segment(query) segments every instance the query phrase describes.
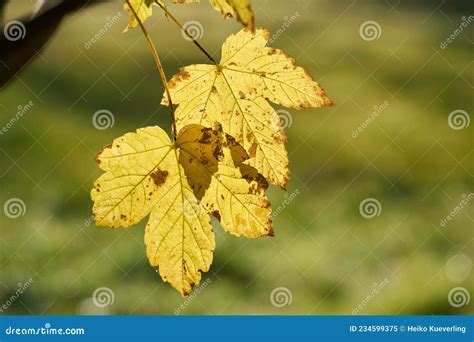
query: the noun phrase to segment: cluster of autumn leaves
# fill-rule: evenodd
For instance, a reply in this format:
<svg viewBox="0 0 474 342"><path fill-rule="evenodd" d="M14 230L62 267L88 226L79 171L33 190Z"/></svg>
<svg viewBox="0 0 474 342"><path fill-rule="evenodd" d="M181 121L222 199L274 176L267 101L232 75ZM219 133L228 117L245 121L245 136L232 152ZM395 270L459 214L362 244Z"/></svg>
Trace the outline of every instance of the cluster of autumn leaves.
<svg viewBox="0 0 474 342"><path fill-rule="evenodd" d="M216 217L224 230L233 235L252 238L273 235L270 204L265 192L269 182L284 189L289 179L288 156L285 147L287 139L279 117L269 102L295 109L321 107L333 104L321 88L304 69L295 65L295 61L281 50L267 47L269 32L264 29L253 29L253 18L248 0L210 0L213 5L241 20L247 27L228 38L223 45L220 63L213 65L201 64L184 67L168 83L169 92L175 109L176 138L171 139L166 132L157 126L142 128L118 138L97 155L97 163L104 172L95 182L92 195L96 225L111 227L128 227L150 215L145 232L145 243L150 264L158 269L163 280L169 283L185 297L200 280L202 272L208 271L212 261L215 240L209 215ZM152 0L133 0L132 5L142 22L151 14ZM128 29L137 25L135 14L129 22ZM168 105L168 97L164 96L161 104ZM195 2L182 0L173 2Z"/></svg>

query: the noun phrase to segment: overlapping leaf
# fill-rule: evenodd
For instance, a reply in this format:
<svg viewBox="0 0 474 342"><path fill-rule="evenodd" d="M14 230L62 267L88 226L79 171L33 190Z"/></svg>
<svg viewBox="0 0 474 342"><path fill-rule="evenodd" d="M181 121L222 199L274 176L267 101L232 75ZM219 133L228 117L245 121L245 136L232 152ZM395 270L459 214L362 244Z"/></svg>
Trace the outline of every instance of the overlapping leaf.
<svg viewBox="0 0 474 342"><path fill-rule="evenodd" d="M233 235L253 238L272 234L272 226L269 217L271 211L269 202L264 193L268 185L264 179L252 168L243 166L239 169L234 165L239 165L248 158L245 150L230 137L225 137L217 131L197 125L190 125L183 129L177 141L180 151L180 162L184 169L190 184L197 198L201 200L204 207L218 219L225 230Z"/></svg>
<svg viewBox="0 0 474 342"><path fill-rule="evenodd" d="M252 30L254 29L254 17L251 9L250 0L210 0L213 7L221 12L226 17L235 17L246 27ZM164 6L163 0L130 0L130 4L142 23L148 19L152 14L152 5L157 3L157 2ZM138 22L129 6L125 2L124 9L129 13L130 17L129 22L125 30L125 32L137 26ZM186 4L199 2L199 0L172 0L173 3Z"/></svg>
<svg viewBox="0 0 474 342"><path fill-rule="evenodd" d="M247 158L245 151L230 139L225 139L221 133L198 125L184 127L175 143L171 142L165 132L158 127L146 127L116 139L97 156L97 162L104 173L95 183L91 195L94 202L94 213L97 226L127 227L140 221L150 213L145 233L145 243L150 264L159 268L160 275L184 296L188 295L195 284L199 283L202 272L208 271L212 258L215 242L208 212L216 216L225 230L232 234L253 237L271 235L270 205L264 194L266 183L253 169L243 166L241 171L236 165Z"/></svg>
<svg viewBox="0 0 474 342"><path fill-rule="evenodd" d="M236 139L245 149L250 157L246 163L254 168L270 182L284 188L289 178L288 157L285 149L286 137L278 116L268 101L287 107L298 109L327 106L332 104L320 86L314 81L306 70L296 65L294 59L286 55L282 50L266 47L270 32L260 28L253 32L244 29L228 38L222 48L222 57L219 65L192 65L184 68L170 80L169 85L173 103L178 105L176 112L176 123L178 128L194 123L198 123L207 127L213 127L217 124L222 125L224 132ZM167 105L167 100L164 96L162 103Z"/></svg>

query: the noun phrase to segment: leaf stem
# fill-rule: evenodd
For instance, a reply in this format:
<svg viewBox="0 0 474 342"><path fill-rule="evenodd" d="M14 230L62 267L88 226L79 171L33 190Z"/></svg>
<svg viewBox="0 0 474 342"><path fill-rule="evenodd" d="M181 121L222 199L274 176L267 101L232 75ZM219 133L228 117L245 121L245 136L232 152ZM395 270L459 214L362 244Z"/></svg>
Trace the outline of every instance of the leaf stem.
<svg viewBox="0 0 474 342"><path fill-rule="evenodd" d="M131 5L129 0L125 0L138 23L147 41L150 48L155 61L157 67L164 87L168 102L168 106L170 110L171 114L172 124L172 130L174 141L176 141L177 136L177 132L175 118L175 114L173 105L165 73L158 53L156 48L149 34L143 24L132 5Z"/></svg>
<svg viewBox="0 0 474 342"><path fill-rule="evenodd" d="M200 51L204 53L211 62L216 65L218 64L215 60L204 48L199 42L195 40L195 39L179 21L176 17L167 10L165 6L160 3L160 2L155 0L155 2L165 13L168 16L174 21L187 36L187 37L191 39L194 44L198 47Z"/></svg>

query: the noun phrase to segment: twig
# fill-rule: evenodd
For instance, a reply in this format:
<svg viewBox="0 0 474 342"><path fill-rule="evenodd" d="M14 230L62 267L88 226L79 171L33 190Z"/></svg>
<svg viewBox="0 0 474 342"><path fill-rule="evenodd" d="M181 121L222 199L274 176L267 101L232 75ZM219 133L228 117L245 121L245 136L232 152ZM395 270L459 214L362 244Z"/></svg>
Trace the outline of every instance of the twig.
<svg viewBox="0 0 474 342"><path fill-rule="evenodd" d="M156 48L151 38L139 17L138 16L135 10L131 5L129 0L125 0L138 23L149 45L161 78L164 87L168 102L168 106L171 113L173 136L175 142L177 137L177 132L175 118L175 114L171 97L165 73L158 53Z"/></svg>
<svg viewBox="0 0 474 342"><path fill-rule="evenodd" d="M201 44L194 39L194 38L187 30L178 20L175 16L174 16L167 10L165 6L163 6L160 2L156 1L154 2L164 11L166 15L170 17L180 28L193 42L200 50L200 51L204 53L211 62L216 65L218 64L210 54L203 48Z"/></svg>

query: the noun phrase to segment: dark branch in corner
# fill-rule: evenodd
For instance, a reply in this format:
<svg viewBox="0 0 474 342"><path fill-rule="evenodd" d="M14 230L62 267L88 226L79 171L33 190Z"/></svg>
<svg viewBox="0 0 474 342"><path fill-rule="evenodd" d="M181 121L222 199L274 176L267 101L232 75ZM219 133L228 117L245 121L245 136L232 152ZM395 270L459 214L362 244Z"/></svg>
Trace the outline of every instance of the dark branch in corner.
<svg viewBox="0 0 474 342"><path fill-rule="evenodd" d="M64 0L53 7L41 12L36 17L24 17L17 20L23 25L16 24L10 21L3 26L0 32L11 32L0 36L0 89L7 85L30 61L36 57L41 50L54 35L58 29L64 17L90 5L101 2L97 0ZM0 0L0 21L1 23L4 6L8 0Z"/></svg>

